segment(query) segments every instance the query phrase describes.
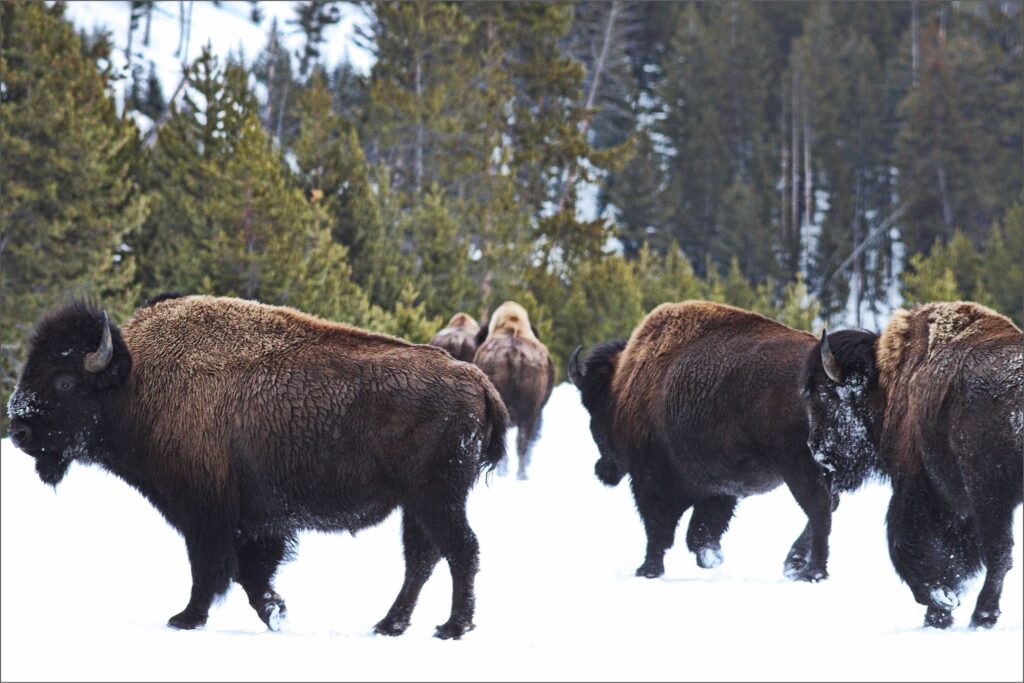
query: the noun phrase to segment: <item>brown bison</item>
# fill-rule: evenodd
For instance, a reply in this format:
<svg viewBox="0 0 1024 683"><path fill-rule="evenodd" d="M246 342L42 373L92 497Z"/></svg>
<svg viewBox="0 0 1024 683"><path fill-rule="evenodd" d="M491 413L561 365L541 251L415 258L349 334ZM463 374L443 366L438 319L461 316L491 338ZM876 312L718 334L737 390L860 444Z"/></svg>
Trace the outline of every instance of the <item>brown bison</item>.
<svg viewBox="0 0 1024 683"><path fill-rule="evenodd" d="M887 515L889 553L899 577L909 585L917 602L927 607L925 625L944 628L952 624L952 610L958 606L964 582L985 564L987 574L972 617L972 627L989 627L997 622L1003 580L1011 564L1013 513L1022 502L1024 447L1024 335L1009 319L973 302L933 303L896 313L880 335L864 331L826 332L808 356L801 384L810 423L810 445L818 459L850 488L875 471L891 477L893 492Z"/></svg>
<svg viewBox="0 0 1024 683"><path fill-rule="evenodd" d="M139 490L185 538L194 583L188 605L168 623L187 630L205 624L212 599L227 590L232 579L240 583L260 618L274 630L286 606L271 584L277 567L291 553L298 529L353 531L376 525L401 506L406 577L396 601L375 631L396 636L407 628L421 589L441 556L447 560L454 581L451 618L435 632L439 638L458 638L472 627L479 544L466 518L466 498L482 467L493 468L503 456L507 413L496 391L479 369L454 360L442 350L321 320L292 309L229 298L169 295L155 299L137 310L121 331L95 306L73 301L39 321L8 410L12 443L36 459L36 470L43 482L57 486L73 461L99 464Z"/></svg>
<svg viewBox="0 0 1024 683"><path fill-rule="evenodd" d="M538 339L524 308L516 302L506 301L495 311L487 326L480 330L477 339L479 345L473 362L484 371L498 390L509 412L511 421L517 428L518 479L526 480L532 446L541 428L543 408L551 395L554 384L554 367L546 346ZM498 467L499 474L505 475L508 461L503 460Z"/></svg>
<svg viewBox="0 0 1024 683"><path fill-rule="evenodd" d="M466 313L461 312L454 315L445 327L440 330L427 344L444 349L454 358L462 361L472 363L477 349L476 337L481 328L474 318Z"/></svg>
<svg viewBox="0 0 1024 683"><path fill-rule="evenodd" d="M792 546L783 568L791 579L817 581L826 578L831 514L839 498L833 496L827 472L813 460L807 445L807 423L797 386L805 357L815 343L814 337L743 309L702 301L658 305L635 329L628 341L616 340L598 345L581 364L577 347L568 362L568 377L579 389L600 454L594 473L605 485L614 486L628 473L633 495L647 535L646 557L635 574L651 578L664 574L663 554L673 545L676 527L684 511L694 508L686 543L701 567L716 567L723 559L719 542L732 518L738 498L766 492L785 482L808 517L808 525Z"/></svg>

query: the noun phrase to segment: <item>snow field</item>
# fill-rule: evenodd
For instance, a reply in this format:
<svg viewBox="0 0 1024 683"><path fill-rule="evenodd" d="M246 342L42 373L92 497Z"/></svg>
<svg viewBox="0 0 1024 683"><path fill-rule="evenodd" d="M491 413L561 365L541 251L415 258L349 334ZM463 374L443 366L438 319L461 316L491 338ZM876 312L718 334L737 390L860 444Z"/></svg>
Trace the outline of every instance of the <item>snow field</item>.
<svg viewBox="0 0 1024 683"><path fill-rule="evenodd" d="M1022 680L1024 676L1024 591L1020 508L1015 515L1014 569L1007 575L1000 622L992 632L967 629L980 583L975 580L955 615L957 624L946 633L922 628L924 612L897 577L886 552L884 525L889 486L875 483L844 497L833 521L829 580L817 585L791 582L782 577L783 558L807 520L785 488L743 500L722 545L726 562L714 570L700 570L685 546L686 514L666 559L666 576L654 581L632 576L643 557L645 537L625 479L615 490L602 486L592 474L597 451L574 386L561 384L547 407L528 482L491 475L471 492L468 515L481 544L481 570L477 582L477 629L458 642L434 640L433 629L449 617L451 578L443 561L425 587L408 632L395 639L371 633L397 594L403 575L399 513L359 535L303 533L295 560L280 570L276 584L290 611L282 633L268 633L236 585L212 611L207 627L190 633L168 629L164 622L186 604L191 580L183 540L138 493L98 468L75 464L56 494L36 478L31 459L3 440L0 553L0 678L7 680L734 680Z"/></svg>

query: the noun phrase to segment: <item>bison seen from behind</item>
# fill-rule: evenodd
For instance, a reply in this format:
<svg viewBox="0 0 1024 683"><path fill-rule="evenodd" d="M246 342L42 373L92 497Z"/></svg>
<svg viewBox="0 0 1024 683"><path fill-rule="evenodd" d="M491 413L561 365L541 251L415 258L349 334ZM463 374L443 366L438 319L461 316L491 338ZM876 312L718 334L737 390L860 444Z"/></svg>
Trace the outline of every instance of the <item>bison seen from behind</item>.
<svg viewBox="0 0 1024 683"><path fill-rule="evenodd" d="M974 627L990 627L997 622L1002 584L1011 563L1013 515L1024 490L1024 335L1009 319L973 302L930 304L896 312L880 335L862 331L842 331L824 335L808 356L802 380L802 390L810 422L810 444L817 457L834 472L834 477L852 487L876 470L891 477L893 492L886 519L890 555L897 573L910 586L916 601L926 607L925 625L944 628L952 624L952 610L958 606L964 582L985 564L986 576L971 620Z"/></svg>
<svg viewBox="0 0 1024 683"><path fill-rule="evenodd" d="M803 360L816 341L814 337L740 308L700 301L659 305L642 321L628 340L601 343L580 364L578 347L568 360L569 379L579 388L600 453L594 472L603 483L615 487L626 473L647 535L646 556L636 575L653 578L664 574L663 554L673 545L677 523L688 508L694 508L686 540L700 567L716 567L722 560L720 540L730 523L738 498L768 491L785 482L810 521L784 562L787 577L815 582L827 576L828 540L834 503L828 474L813 460L807 446L807 424L797 387Z"/></svg>
<svg viewBox="0 0 1024 683"><path fill-rule="evenodd" d="M454 315L445 327L440 330L427 344L444 349L454 358L466 362L472 363L477 349L476 337L480 330L480 326L473 317L465 313L461 312Z"/></svg>
<svg viewBox="0 0 1024 683"><path fill-rule="evenodd" d="M137 310L121 331L93 306L78 302L59 308L38 323L15 391L8 405L13 444L34 457L40 479L56 487L73 461L98 463L140 491L185 538L194 583L188 605L168 623L187 630L205 624L212 598L226 591L232 578L241 584L258 615L273 630L286 609L271 580L302 529L356 531L379 523L397 507L402 509L406 578L394 605L375 630L396 636L406 629L421 588L442 556L447 560L454 581L451 618L435 632L441 638L457 638L473 627L474 579L478 565L478 543L466 517L466 498L482 467L493 467L503 456L507 413L494 387L476 367L455 361L441 350L329 322L289 309L235 299L194 296L161 298Z"/></svg>
<svg viewBox="0 0 1024 683"><path fill-rule="evenodd" d="M511 421L517 428L518 479L526 479L532 446L540 431L543 409L551 395L554 384L554 367L546 346L537 337L524 308L516 302L506 301L493 313L487 326L482 329L477 338L479 345L473 362L487 374L498 390L509 412ZM503 474L507 466L503 460L498 471Z"/></svg>

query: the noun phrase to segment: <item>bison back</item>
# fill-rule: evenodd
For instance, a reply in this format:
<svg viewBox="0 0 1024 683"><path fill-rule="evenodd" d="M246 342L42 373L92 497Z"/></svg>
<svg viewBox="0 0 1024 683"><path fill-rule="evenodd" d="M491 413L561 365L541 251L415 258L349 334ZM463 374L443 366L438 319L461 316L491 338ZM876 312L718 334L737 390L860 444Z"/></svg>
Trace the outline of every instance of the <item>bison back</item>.
<svg viewBox="0 0 1024 683"><path fill-rule="evenodd" d="M504 336L490 337L478 350L474 362L487 376L497 389L508 410L512 422L517 425L536 419L550 395L553 382L553 366L545 347L539 342L518 337Z"/></svg>

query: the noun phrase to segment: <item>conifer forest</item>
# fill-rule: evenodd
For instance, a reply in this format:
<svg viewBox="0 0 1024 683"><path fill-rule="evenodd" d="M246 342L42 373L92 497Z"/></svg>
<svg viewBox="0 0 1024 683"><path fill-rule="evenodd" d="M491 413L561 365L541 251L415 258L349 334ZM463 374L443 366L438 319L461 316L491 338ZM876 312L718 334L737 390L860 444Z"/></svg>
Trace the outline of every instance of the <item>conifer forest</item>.
<svg viewBox="0 0 1024 683"><path fill-rule="evenodd" d="M1024 323L1024 4L1021 0L850 2L647 2L622 0L563 2L364 2L357 6L369 20L356 39L375 57L368 73L324 56L325 31L349 4L318 0L297 3L288 26L261 16L261 2L244 3L268 38L262 52L221 57L204 48L172 83L162 82L141 59L123 69L123 50L106 33L76 28L61 2L7 0L0 6L0 401L7 403L33 325L45 311L71 296L93 297L119 322L148 298L167 291L237 296L292 308L424 343L458 310L481 319L507 299L522 303L551 352L560 377L572 348L626 335L659 302L701 298L738 305L802 329L882 326L895 306L970 298ZM130 42L148 40L148 14L191 4L132 1ZM303 49L284 47L284 30L302 32Z"/></svg>

